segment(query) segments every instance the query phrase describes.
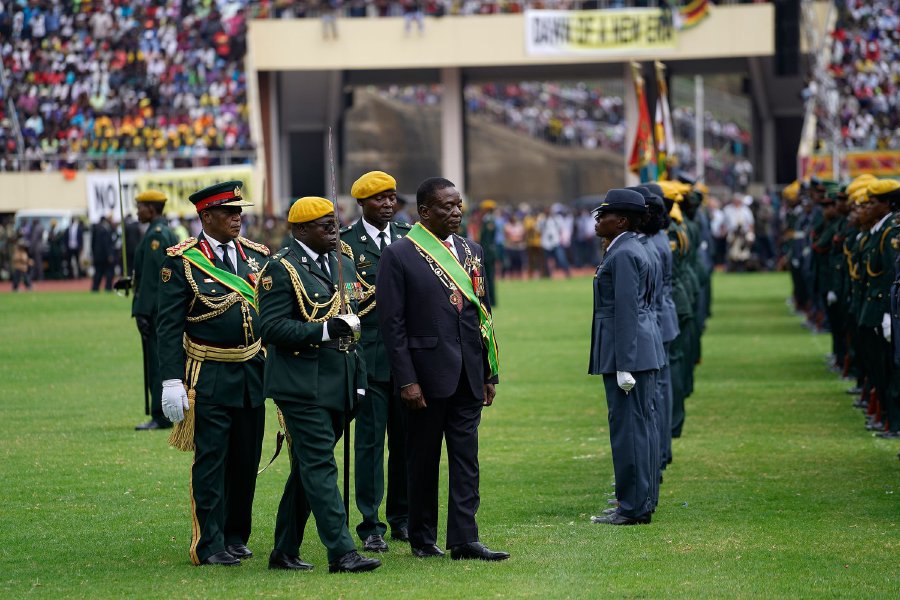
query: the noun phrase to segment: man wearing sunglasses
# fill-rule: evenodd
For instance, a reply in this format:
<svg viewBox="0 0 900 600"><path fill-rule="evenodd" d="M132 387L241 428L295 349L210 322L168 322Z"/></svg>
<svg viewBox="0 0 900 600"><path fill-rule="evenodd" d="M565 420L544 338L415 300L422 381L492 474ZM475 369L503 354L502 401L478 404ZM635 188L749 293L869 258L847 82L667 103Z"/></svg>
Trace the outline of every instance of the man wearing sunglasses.
<svg viewBox="0 0 900 600"><path fill-rule="evenodd" d="M337 227L332 203L325 198L305 197L294 202L288 215L293 242L271 257L260 275L258 289L261 335L267 346L264 396L273 398L283 417L291 451L291 471L277 512L274 547L269 560L269 569L304 571L313 567L300 559L299 550L310 511L314 515L319 536L327 550L330 572L363 572L379 568L381 561L359 555L347 524L347 516L340 492L334 450L358 397L366 393L366 365L357 343L360 326L357 311L358 286L353 261L336 253Z"/></svg>

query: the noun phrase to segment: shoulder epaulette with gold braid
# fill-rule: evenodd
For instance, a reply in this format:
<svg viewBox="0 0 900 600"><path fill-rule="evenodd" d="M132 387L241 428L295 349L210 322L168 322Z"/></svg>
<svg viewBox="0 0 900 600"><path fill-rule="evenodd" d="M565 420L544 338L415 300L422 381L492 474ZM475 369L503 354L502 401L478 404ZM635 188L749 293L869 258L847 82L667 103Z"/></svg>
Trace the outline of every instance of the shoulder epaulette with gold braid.
<svg viewBox="0 0 900 600"><path fill-rule="evenodd" d="M354 255L352 250L350 246L345 242L341 239L341 253L347 256L352 260L354 259Z"/></svg>
<svg viewBox="0 0 900 600"><path fill-rule="evenodd" d="M182 255L184 251L196 245L198 241L196 237L189 237L189 238L180 243L170 247L166 251L167 255L173 257Z"/></svg>
<svg viewBox="0 0 900 600"><path fill-rule="evenodd" d="M238 237L238 239L241 244L266 256L270 256L270 251L267 246L250 240L246 238L242 237Z"/></svg>
<svg viewBox="0 0 900 600"><path fill-rule="evenodd" d="M885 230L881 237L879 247L881 254L884 254L884 247L885 241L887 237L895 228L889 226L884 228Z"/></svg>

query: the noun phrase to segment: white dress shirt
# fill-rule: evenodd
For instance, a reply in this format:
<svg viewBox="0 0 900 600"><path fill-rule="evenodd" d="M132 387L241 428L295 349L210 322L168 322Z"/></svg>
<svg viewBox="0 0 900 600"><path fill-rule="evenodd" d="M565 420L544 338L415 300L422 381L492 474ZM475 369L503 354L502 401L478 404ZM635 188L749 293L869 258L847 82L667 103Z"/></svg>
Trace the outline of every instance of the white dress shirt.
<svg viewBox="0 0 900 600"><path fill-rule="evenodd" d="M215 239L209 238L209 241L213 247L213 249L219 259L224 262L224 251L227 250L229 254L229 258L233 266L237 269L237 251L233 240L225 244L222 244Z"/></svg>
<svg viewBox="0 0 900 600"><path fill-rule="evenodd" d="M384 233L385 237L384 247L391 244L390 229L390 225L388 224L383 231L378 229L363 218L362 222L364 229L369 237L372 239L376 246L380 246L379 234Z"/></svg>

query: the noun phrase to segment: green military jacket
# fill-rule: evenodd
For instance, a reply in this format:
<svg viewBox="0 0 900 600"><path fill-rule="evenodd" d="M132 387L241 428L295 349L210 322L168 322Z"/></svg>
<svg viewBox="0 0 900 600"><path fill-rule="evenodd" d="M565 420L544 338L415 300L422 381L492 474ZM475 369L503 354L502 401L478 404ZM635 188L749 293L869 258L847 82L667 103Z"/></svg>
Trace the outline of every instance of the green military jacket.
<svg viewBox="0 0 900 600"><path fill-rule="evenodd" d="M197 238L191 238L166 250L167 256L159 275L159 310L157 328L161 380L181 379L191 387L192 374L185 371L187 366L197 367L194 361L188 361L183 344L184 334L196 343L218 348L246 349L258 341L258 311L252 296L248 299L190 261L184 252L194 248L202 252L219 269L226 268L211 249L204 233ZM198 403L243 407L246 388L253 408L264 403L262 380L265 354L261 351L252 358L240 363L206 360L202 362L194 389ZM240 237L235 242L238 250L237 275L254 287L261 267L270 253L265 246Z"/></svg>
<svg viewBox="0 0 900 600"><path fill-rule="evenodd" d="M150 223L147 232L135 250L134 259L134 272L132 316L142 316L155 319L157 312L157 293L160 281L159 273L166 256L166 249L178 243L178 239L168 226L164 217L159 217Z"/></svg>
<svg viewBox="0 0 900 600"><path fill-rule="evenodd" d="M880 327L884 313L891 313L890 300L890 288L894 278L894 253L892 240L897 231L892 225L893 216L889 216L878 231L871 231L862 249L860 260L860 275L864 283L860 312L859 325L863 327Z"/></svg>
<svg viewBox="0 0 900 600"><path fill-rule="evenodd" d="M863 294L865 286L861 269L866 268L861 263L862 251L868 239L869 235L868 231L862 231L847 242L847 259L848 273L850 280L849 306L848 313L858 325L863 299Z"/></svg>
<svg viewBox="0 0 900 600"><path fill-rule="evenodd" d="M672 220L667 231L673 255L673 297L680 328L693 314L693 308L696 294L689 271L688 260L690 248L690 242L687 230L683 224Z"/></svg>
<svg viewBox="0 0 900 600"><path fill-rule="evenodd" d="M838 304L843 313L847 306L850 289L850 281L847 257L847 245L850 239L856 236L857 232L845 217L840 217L838 226L834 234L829 261L829 290L834 291L838 299Z"/></svg>
<svg viewBox="0 0 900 600"><path fill-rule="evenodd" d="M833 289L832 277L831 255L835 236L839 229L841 222L838 218L823 220L813 229L811 246L813 253L814 285L814 289L822 295Z"/></svg>
<svg viewBox="0 0 900 600"><path fill-rule="evenodd" d="M359 303L359 312L362 328L361 343L365 357L368 379L375 382L389 382L391 375L389 361L378 324L375 296L375 280L381 253L376 242L367 233L361 219L341 230L342 252L355 263L357 281L360 285L361 295ZM406 236L411 228L409 224L401 222L393 222L388 225L388 234L392 242Z"/></svg>
<svg viewBox="0 0 900 600"><path fill-rule="evenodd" d="M324 323L339 313L338 286L296 242L271 256L261 273L257 290L260 309L260 331L267 350L264 387L265 396L280 401L307 403L343 412L346 402L356 403L356 390L367 388L366 365L364 357L355 344L347 351L334 347L337 341L323 342ZM349 257L340 257L345 285L344 294L350 311L358 314L358 299L361 293L354 262ZM338 255L332 251L329 255L329 268L336 281Z"/></svg>

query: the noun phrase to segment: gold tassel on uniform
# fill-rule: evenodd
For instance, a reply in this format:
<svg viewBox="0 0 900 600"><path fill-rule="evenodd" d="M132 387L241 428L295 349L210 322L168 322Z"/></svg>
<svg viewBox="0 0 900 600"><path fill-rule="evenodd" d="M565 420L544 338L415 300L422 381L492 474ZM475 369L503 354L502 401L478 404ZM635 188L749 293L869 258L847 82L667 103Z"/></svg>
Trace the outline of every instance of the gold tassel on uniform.
<svg viewBox="0 0 900 600"><path fill-rule="evenodd" d="M186 378L188 382L185 386L189 404L189 408L185 413L182 421L174 425L173 430L169 437L168 443L173 447L185 452L192 452L196 449L194 444L195 426L195 418L196 390L194 389L199 378L199 374L202 362L189 358L186 365Z"/></svg>
<svg viewBox="0 0 900 600"><path fill-rule="evenodd" d="M196 394L195 390L191 389L187 392L188 394L189 410L185 411L184 418L181 422L175 424L167 442L172 446L184 452L191 452L195 450L194 440L195 424L195 398Z"/></svg>

